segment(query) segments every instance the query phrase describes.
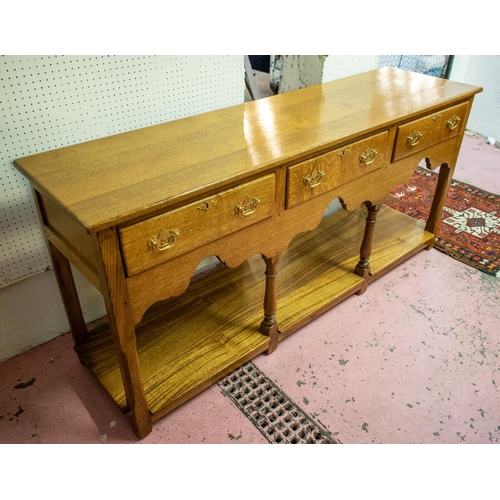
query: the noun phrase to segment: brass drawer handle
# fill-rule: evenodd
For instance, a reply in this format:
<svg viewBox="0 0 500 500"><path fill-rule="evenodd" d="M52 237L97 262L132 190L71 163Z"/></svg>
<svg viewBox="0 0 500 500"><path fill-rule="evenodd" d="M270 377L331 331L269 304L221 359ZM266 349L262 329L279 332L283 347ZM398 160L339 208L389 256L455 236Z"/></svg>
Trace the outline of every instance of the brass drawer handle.
<svg viewBox="0 0 500 500"><path fill-rule="evenodd" d="M148 241L148 246L156 250L163 251L171 247L175 244L176 240L180 233L179 230L175 229L168 230L162 229L159 233L157 237L153 238Z"/></svg>
<svg viewBox="0 0 500 500"><path fill-rule="evenodd" d="M416 130L414 130L411 135L410 134L407 138L407 143L409 146L413 146L417 145L419 141L423 135L420 131Z"/></svg>
<svg viewBox="0 0 500 500"><path fill-rule="evenodd" d="M248 216L254 213L260 203L260 199L256 197L251 198L247 195L244 200L236 205L234 209L237 215L244 216Z"/></svg>
<svg viewBox="0 0 500 500"><path fill-rule="evenodd" d="M305 185L311 188L318 186L321 182L324 175L324 172L320 170L313 169L313 170L310 175L304 177L303 181Z"/></svg>
<svg viewBox="0 0 500 500"><path fill-rule="evenodd" d="M360 163L362 163L366 165L373 163L378 152L377 150L370 148L368 148L359 158Z"/></svg>
<svg viewBox="0 0 500 500"><path fill-rule="evenodd" d="M449 130L451 130L455 129L460 121L461 120L459 116L455 115L454 115L449 119L447 120L446 125L447 126Z"/></svg>

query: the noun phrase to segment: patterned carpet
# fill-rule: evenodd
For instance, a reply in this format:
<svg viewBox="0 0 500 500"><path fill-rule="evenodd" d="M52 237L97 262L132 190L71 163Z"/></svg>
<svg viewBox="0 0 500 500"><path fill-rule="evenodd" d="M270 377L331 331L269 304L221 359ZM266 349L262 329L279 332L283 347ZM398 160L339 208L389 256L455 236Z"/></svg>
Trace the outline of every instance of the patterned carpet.
<svg viewBox="0 0 500 500"><path fill-rule="evenodd" d="M500 270L500 196L477 188L470 185L452 179L441 217L441 223L436 240L435 248L460 261L465 263L490 275L497 275ZM409 183L395 187L384 204L388 206L419 220L425 220L429 212L438 178L437 174L426 169L418 167Z"/></svg>

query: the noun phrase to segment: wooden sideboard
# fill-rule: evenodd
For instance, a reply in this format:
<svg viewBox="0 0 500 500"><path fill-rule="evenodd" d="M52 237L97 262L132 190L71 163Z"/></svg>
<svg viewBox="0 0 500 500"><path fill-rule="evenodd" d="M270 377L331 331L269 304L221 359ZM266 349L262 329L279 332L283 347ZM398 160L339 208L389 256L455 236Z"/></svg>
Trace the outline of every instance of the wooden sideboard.
<svg viewBox="0 0 500 500"><path fill-rule="evenodd" d="M432 247L473 99L481 88L391 68L383 68L341 80L26 157L13 162L32 185L79 359L91 370L123 411L129 411L133 428L139 439L148 435L157 420L256 355L273 352L281 340L350 295L364 292L369 283L421 249ZM442 167L429 218L426 225L382 205L393 186L408 181L423 157L429 168ZM110 327L88 333L73 279L70 262L103 294ZM224 264L196 275L196 267L208 256L215 256ZM344 209L324 216L331 202L338 198Z"/></svg>

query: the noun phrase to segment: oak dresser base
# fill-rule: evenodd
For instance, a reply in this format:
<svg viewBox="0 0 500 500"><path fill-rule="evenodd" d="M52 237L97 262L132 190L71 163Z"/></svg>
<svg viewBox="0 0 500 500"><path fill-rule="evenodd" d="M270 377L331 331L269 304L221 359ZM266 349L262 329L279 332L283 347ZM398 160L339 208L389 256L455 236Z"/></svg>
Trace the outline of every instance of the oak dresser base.
<svg viewBox="0 0 500 500"><path fill-rule="evenodd" d="M432 248L474 96L481 88L390 68L386 68L248 103L17 159L14 164L31 183L78 355L124 412L130 412L132 428L140 440L150 433L154 422L261 352L271 355L283 339L349 296L367 291L371 282L423 248ZM423 157L429 169L441 167L427 222L420 222L382 205L394 186L408 181ZM88 333L69 263L75 266L103 295L109 322L108 328ZM208 256L216 256L225 264L194 278L196 267ZM324 217L325 209L337 198L344 209Z"/></svg>

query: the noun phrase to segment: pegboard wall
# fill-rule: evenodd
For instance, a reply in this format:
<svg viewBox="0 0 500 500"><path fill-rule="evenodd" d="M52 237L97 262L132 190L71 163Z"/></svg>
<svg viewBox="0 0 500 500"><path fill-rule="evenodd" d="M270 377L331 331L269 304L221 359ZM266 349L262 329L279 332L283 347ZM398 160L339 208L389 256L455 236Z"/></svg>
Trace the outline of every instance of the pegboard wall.
<svg viewBox="0 0 500 500"><path fill-rule="evenodd" d="M467 128L474 132L487 136L491 136L500 142L500 55L493 56L471 56L467 68L466 74L464 80L467 83L483 87L483 92L474 97L474 101L468 121Z"/></svg>
<svg viewBox="0 0 500 500"><path fill-rule="evenodd" d="M45 270L51 266L29 183L13 166L13 159L41 152L241 103L244 98L244 56L1 56L0 64L0 286L4 286Z"/></svg>

